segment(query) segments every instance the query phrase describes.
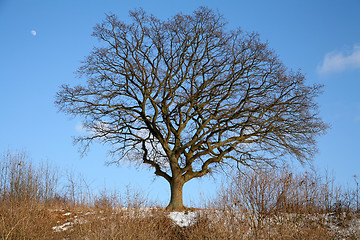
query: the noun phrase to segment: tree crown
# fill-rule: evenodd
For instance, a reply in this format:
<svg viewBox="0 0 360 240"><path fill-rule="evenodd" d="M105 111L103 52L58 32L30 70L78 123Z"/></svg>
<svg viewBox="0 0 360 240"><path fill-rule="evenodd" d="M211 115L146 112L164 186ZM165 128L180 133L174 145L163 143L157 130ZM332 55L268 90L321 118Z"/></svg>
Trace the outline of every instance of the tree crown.
<svg viewBox="0 0 360 240"><path fill-rule="evenodd" d="M84 118L84 125L89 131L87 135L78 137L77 141L84 143L85 150L94 139L111 144L113 153L121 153L120 158L125 158L146 163L155 168L155 173L170 181L173 176L182 176L185 181L208 174L213 166L225 163L236 163L249 165L257 161L272 161L289 155L301 161L309 160L316 151L316 137L324 133L327 127L318 115L318 107L314 100L320 92L321 85L306 85L304 75L300 72L288 71L268 45L261 41L257 33L246 33L238 29L231 31L227 31L225 19L219 14L202 6L190 15L178 14L166 20L161 20L140 10L130 11L131 23L122 22L114 15L108 15L103 23L96 25L93 35L103 43L101 47L95 48L79 68L78 73L87 80L86 84L73 87L64 84L57 95L56 103L61 111Z"/></svg>

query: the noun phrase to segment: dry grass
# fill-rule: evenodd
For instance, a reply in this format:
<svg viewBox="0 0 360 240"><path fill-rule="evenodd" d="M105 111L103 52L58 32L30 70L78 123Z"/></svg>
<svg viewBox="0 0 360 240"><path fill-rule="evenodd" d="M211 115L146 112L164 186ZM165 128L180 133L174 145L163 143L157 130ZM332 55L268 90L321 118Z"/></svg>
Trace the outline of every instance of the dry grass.
<svg viewBox="0 0 360 240"><path fill-rule="evenodd" d="M1 201L0 206L0 239L48 239L52 234L52 230L51 226L57 223L55 219L48 211L43 204L31 203L20 203L8 202Z"/></svg>
<svg viewBox="0 0 360 240"><path fill-rule="evenodd" d="M358 239L359 233L353 232L344 234L339 231L331 231L329 227L314 219L303 219L294 217L290 217L276 221L268 222L263 228L254 230L245 219L239 219L239 216L224 212L208 211L210 212L202 212L195 224L187 227L179 227L168 217L168 213L161 209L155 209L150 212L145 213L140 210L111 210L105 211L94 208L78 208L63 210L49 211L49 209L39 208L28 209L24 206L19 206L9 209L1 208L1 225L0 227L1 239L345 239ZM60 226L69 228L57 231L53 226Z"/></svg>
<svg viewBox="0 0 360 240"><path fill-rule="evenodd" d="M0 239L360 239L360 222L358 204L358 189L345 191L334 186L333 180L329 178L322 178L314 172L296 174L288 168L247 170L235 176L221 188L216 198L211 200L200 209L188 210L196 212L196 219L188 227L180 227L169 218L169 212L152 202L140 192L129 187L124 195L104 190L101 194L93 195L84 179L70 174L65 175L68 181L62 189L58 185L56 172L47 165L33 166L24 154L13 154L7 153L1 157L0 168Z"/></svg>

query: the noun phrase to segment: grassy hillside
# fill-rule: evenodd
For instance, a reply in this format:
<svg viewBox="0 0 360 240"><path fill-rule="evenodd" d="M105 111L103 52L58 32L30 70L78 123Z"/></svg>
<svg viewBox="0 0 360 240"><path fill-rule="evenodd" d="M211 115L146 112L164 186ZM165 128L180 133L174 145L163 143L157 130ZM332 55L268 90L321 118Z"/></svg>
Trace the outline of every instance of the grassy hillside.
<svg viewBox="0 0 360 240"><path fill-rule="evenodd" d="M67 175L65 183L59 184L60 175L56 169L46 164L35 165L31 163L24 153L6 153L1 156L0 167L0 239L360 239L359 189L345 189L335 185L333 179L321 176L314 172L297 173L289 168L276 169L263 167L258 169L240 171L220 188L216 197L207 201L203 206L178 213L166 212L162 206L149 200L138 191L130 191L125 195L104 191L100 194L93 194L80 179Z"/></svg>

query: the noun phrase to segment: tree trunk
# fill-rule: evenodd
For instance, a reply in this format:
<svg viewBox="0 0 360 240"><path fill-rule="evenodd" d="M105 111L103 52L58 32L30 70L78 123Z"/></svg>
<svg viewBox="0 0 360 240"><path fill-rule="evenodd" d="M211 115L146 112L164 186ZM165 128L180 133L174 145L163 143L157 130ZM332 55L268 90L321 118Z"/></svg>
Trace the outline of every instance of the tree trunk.
<svg viewBox="0 0 360 240"><path fill-rule="evenodd" d="M171 211L183 211L185 208L183 204L183 187L185 182L181 179L177 178L172 178L170 184L171 194L171 198L169 204L166 208L166 210Z"/></svg>

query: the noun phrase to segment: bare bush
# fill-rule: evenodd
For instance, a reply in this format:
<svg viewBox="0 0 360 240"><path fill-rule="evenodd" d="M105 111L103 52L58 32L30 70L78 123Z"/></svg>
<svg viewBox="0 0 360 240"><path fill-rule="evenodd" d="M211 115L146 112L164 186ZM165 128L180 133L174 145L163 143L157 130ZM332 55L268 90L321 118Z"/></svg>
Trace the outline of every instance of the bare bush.
<svg viewBox="0 0 360 240"><path fill-rule="evenodd" d="M235 175L231 176L231 180L219 190L217 199L211 203L211 208L219 209L223 211L224 217L230 223L236 222L244 227L248 229L249 235L257 239L268 238L277 232L283 234L293 228L293 232L287 232L292 236L296 232L302 236L321 232L326 236L330 237L330 232L326 224L334 223L339 226L347 227L350 220L354 219L354 214L352 214L356 208L355 200L356 199L356 191L345 190L340 187L335 186L334 179L327 175L323 177L315 171L295 172L290 168L285 166L281 168L274 168L267 166L261 166L258 168L241 170ZM319 228L315 231L313 228Z"/></svg>
<svg viewBox="0 0 360 240"><path fill-rule="evenodd" d="M44 203L46 203L55 197L58 180L58 171L47 163L42 163L37 166L33 164L24 152L13 153L7 152L1 156L0 169L0 196L2 201L9 200L13 202L24 201L38 201Z"/></svg>

